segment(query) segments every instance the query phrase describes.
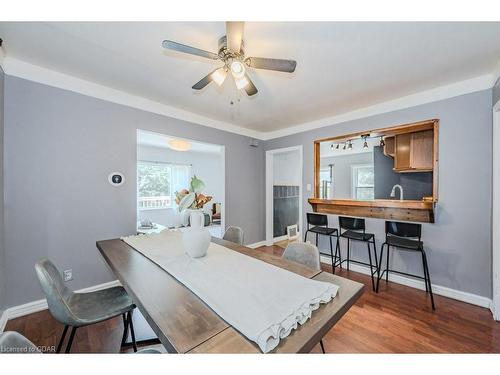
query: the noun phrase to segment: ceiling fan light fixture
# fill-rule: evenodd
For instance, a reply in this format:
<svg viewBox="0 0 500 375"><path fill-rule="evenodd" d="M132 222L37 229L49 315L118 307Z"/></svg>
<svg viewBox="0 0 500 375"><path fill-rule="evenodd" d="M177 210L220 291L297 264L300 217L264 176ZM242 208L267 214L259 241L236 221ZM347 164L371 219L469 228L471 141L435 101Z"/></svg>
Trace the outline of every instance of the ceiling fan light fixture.
<svg viewBox="0 0 500 375"><path fill-rule="evenodd" d="M235 77L235 82L236 86L238 89L242 89L246 87L249 83L248 79L244 76L242 77Z"/></svg>
<svg viewBox="0 0 500 375"><path fill-rule="evenodd" d="M180 139L172 139L168 141L168 147L176 151L189 151L192 147L191 143L187 141Z"/></svg>
<svg viewBox="0 0 500 375"><path fill-rule="evenodd" d="M227 75L227 72L225 68L223 67L221 67L213 72L211 77L214 82L218 85L221 86L225 80Z"/></svg>
<svg viewBox="0 0 500 375"><path fill-rule="evenodd" d="M233 60L230 65L231 72L234 78L240 78L244 77L245 73L245 69L244 65L241 61L237 60Z"/></svg>

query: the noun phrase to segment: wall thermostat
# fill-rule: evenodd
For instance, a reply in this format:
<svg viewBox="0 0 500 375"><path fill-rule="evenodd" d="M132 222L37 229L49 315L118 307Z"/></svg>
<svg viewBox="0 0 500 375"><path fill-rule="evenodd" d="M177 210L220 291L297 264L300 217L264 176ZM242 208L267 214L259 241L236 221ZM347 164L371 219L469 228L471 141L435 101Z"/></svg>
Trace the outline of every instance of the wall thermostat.
<svg viewBox="0 0 500 375"><path fill-rule="evenodd" d="M122 173L118 172L111 172L113 173L109 174L108 179L109 183L114 186L119 186L123 184L124 182L124 176Z"/></svg>

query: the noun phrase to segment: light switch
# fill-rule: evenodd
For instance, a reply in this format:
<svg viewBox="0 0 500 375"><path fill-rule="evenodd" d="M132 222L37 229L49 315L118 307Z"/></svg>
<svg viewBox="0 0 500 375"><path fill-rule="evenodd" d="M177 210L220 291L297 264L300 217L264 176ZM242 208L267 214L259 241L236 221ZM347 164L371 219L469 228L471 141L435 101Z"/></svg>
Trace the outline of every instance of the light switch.
<svg viewBox="0 0 500 375"><path fill-rule="evenodd" d="M306 186L306 190L310 192L312 189L312 185L311 184L307 184Z"/></svg>

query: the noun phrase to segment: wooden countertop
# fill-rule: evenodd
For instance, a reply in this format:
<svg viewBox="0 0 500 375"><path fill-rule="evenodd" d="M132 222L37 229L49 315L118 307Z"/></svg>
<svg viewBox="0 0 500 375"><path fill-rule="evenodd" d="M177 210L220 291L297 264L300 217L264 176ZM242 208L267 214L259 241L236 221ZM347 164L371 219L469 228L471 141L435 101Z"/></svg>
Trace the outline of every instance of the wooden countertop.
<svg viewBox="0 0 500 375"><path fill-rule="evenodd" d="M309 198L308 202L312 204L326 204L337 205L350 206L373 207L401 208L420 209L427 210L432 209L435 203L431 201L413 200L391 200L387 199L365 200L339 199L329 199Z"/></svg>

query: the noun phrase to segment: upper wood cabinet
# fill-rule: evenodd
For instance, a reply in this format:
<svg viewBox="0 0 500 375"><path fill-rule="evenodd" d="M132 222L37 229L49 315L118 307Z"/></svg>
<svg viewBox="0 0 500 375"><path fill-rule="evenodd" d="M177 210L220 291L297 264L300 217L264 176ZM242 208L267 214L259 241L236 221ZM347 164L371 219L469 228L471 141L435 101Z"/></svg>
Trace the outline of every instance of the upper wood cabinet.
<svg viewBox="0 0 500 375"><path fill-rule="evenodd" d="M429 130L400 134L386 138L385 154L394 157L394 171L402 173L407 172L427 172L433 170L434 158L433 152L434 146L434 138L433 129Z"/></svg>

